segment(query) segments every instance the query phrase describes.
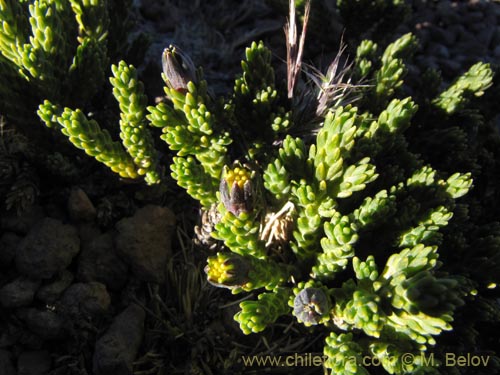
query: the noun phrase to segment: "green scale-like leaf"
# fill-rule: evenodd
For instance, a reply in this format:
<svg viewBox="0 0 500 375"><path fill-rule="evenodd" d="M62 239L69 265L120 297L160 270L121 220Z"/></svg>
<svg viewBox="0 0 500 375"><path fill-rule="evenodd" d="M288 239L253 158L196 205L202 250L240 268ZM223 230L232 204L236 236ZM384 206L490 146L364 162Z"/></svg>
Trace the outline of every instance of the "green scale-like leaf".
<svg viewBox="0 0 500 375"><path fill-rule="evenodd" d="M332 331L326 339L326 343L324 349L324 354L328 357L325 363L325 367L332 370L332 373L342 375L369 375L368 371L362 366L362 349L357 343L353 341L353 337L352 333L338 335Z"/></svg>
<svg viewBox="0 0 500 375"><path fill-rule="evenodd" d="M212 234L214 238L224 241L225 245L232 251L241 255L249 255L261 258L265 258L265 247L264 243L259 237L259 227L260 223L257 219L256 212L242 212L237 216L225 209L223 204L219 204L218 209L222 216L220 222L216 224L216 231Z"/></svg>
<svg viewBox="0 0 500 375"><path fill-rule="evenodd" d="M334 276L336 272L340 271L346 267L348 260L354 256L354 245L358 238L355 226L352 224L347 216L342 216L337 212L329 222L324 222L324 230L326 237L321 238L321 247L324 252L318 255L316 264L312 270L314 276L319 278L330 277Z"/></svg>
<svg viewBox="0 0 500 375"><path fill-rule="evenodd" d="M493 72L488 64L482 63L481 62L474 65L463 75L458 78L448 89L441 93L438 97L434 99L433 104L444 111L448 114L454 113L463 108L471 96L481 96L488 87L491 86L493 77Z"/></svg>
<svg viewBox="0 0 500 375"><path fill-rule="evenodd" d="M126 152L119 142L113 141L107 131L101 129L95 120L88 120L84 114L79 109L73 110L66 108L63 110L47 101L39 107L38 114L48 127L58 126L62 133L78 148L83 150L89 155L108 166L111 170L123 177L130 178L135 178L138 176L136 168L132 158Z"/></svg>
<svg viewBox="0 0 500 375"><path fill-rule="evenodd" d="M120 135L123 144L133 159L139 175L145 175L146 182L150 184L158 183L160 179L157 162L158 157L155 150L152 135L146 127L145 116L147 98L144 94L143 84L137 78L137 72L133 66L128 66L122 61L118 66L112 65L113 76L110 80L113 87L113 93L120 106L120 127L121 131Z"/></svg>
<svg viewBox="0 0 500 375"><path fill-rule="evenodd" d="M278 288L270 293L261 293L256 301L245 301L240 303L241 311L236 314L233 318L240 324L240 328L244 334L257 333L263 331L267 326L274 322L282 315L286 314L289 310L287 302L291 292L288 288Z"/></svg>

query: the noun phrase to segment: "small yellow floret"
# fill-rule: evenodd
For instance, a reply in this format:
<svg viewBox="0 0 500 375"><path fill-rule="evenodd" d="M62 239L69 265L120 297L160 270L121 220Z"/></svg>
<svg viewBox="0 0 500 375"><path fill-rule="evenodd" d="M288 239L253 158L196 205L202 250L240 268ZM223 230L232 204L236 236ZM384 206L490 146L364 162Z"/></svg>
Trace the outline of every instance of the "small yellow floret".
<svg viewBox="0 0 500 375"><path fill-rule="evenodd" d="M228 170L226 174L225 178L229 186L233 186L234 183L238 183L237 184L239 188L243 188L244 184L250 179L250 174L248 170L241 168L237 167L232 170Z"/></svg>
<svg viewBox="0 0 500 375"><path fill-rule="evenodd" d="M210 279L214 280L218 283L222 283L227 282L230 277L228 271L231 267L225 263L227 257L219 256L216 258L209 259L208 263L209 269L208 267L208 272Z"/></svg>

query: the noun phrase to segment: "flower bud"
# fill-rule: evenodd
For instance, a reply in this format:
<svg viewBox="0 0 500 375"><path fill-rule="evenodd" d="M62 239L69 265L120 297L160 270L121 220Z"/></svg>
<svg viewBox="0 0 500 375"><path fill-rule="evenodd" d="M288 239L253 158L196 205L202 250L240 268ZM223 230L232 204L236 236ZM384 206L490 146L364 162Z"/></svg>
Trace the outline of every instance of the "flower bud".
<svg viewBox="0 0 500 375"><path fill-rule="evenodd" d="M236 289L245 285L249 280L248 275L249 267L244 258L235 254L229 254L219 253L215 256L208 257L208 263L204 270L207 275L207 281L214 286L223 287L230 289Z"/></svg>
<svg viewBox="0 0 500 375"><path fill-rule="evenodd" d="M196 70L192 61L188 55L183 52L176 46L171 45L163 51L162 58L162 65L167 87L183 93L187 92L187 86L189 82L196 82Z"/></svg>
<svg viewBox="0 0 500 375"><path fill-rule="evenodd" d="M237 216L241 213L251 211L253 207L253 203L252 172L244 167L237 167L230 169L226 167L223 174L219 188L222 202L227 210Z"/></svg>
<svg viewBox="0 0 500 375"><path fill-rule="evenodd" d="M318 288L305 288L298 293L294 300L294 314L300 322L302 322L308 325L318 325L322 319L329 311L329 303L328 298L324 291Z"/></svg>

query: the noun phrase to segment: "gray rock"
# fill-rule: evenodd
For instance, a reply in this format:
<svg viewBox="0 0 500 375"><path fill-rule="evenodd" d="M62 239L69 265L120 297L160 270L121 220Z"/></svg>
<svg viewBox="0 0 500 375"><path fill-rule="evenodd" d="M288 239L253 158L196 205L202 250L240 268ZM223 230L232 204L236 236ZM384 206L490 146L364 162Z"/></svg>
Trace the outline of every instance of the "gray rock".
<svg viewBox="0 0 500 375"><path fill-rule="evenodd" d="M435 57L440 58L449 58L450 54L450 53L447 47L441 44L435 43L429 43L428 47L427 48L427 52Z"/></svg>
<svg viewBox="0 0 500 375"><path fill-rule="evenodd" d="M52 304L57 301L65 290L70 286L74 279L73 274L67 270L63 270L54 280L40 287L36 295L36 298L48 304Z"/></svg>
<svg viewBox="0 0 500 375"><path fill-rule="evenodd" d="M16 371L11 358L11 353L8 351L4 350L0 350L0 374L5 375L16 375Z"/></svg>
<svg viewBox="0 0 500 375"><path fill-rule="evenodd" d="M79 250L80 242L77 231L73 226L64 224L57 220L50 218L45 218L34 226L20 244L15 258L17 269L23 274L35 278L50 278L67 267Z"/></svg>
<svg viewBox="0 0 500 375"><path fill-rule="evenodd" d="M498 58L500 58L500 45L497 46L497 48L496 46L493 52L493 55Z"/></svg>
<svg viewBox="0 0 500 375"><path fill-rule="evenodd" d="M41 351L29 351L23 352L19 355L18 360L17 367L18 375L46 375L50 371L51 365L51 359L50 355L48 351L43 350Z"/></svg>
<svg viewBox="0 0 500 375"><path fill-rule="evenodd" d="M474 42L457 44L455 47L456 49L461 51L465 56L469 57L472 64L477 62L479 57L487 55L487 50L486 46L479 43L475 37Z"/></svg>
<svg viewBox="0 0 500 375"><path fill-rule="evenodd" d="M89 243L102 234L101 230L100 230L96 224L92 223L82 223L78 225L78 234L79 234L81 249L85 245Z"/></svg>
<svg viewBox="0 0 500 375"><path fill-rule="evenodd" d="M433 25L430 29L431 33L431 39L435 42L439 44L442 44L446 46L450 46L455 42L457 38L457 34L455 30L454 29L450 27L445 29L434 26Z"/></svg>
<svg viewBox="0 0 500 375"><path fill-rule="evenodd" d="M476 37L482 32L487 29L488 29L488 25L487 25L483 23L477 23L469 26L469 30L474 34L476 35ZM480 41L478 37L478 41Z"/></svg>
<svg viewBox="0 0 500 375"><path fill-rule="evenodd" d="M480 11L470 11L466 13L466 17L463 18L466 24L471 25L482 23L484 16L484 14Z"/></svg>
<svg viewBox="0 0 500 375"><path fill-rule="evenodd" d="M411 25L407 24L402 24L398 26L396 34L398 35L402 35L407 33L412 32Z"/></svg>
<svg viewBox="0 0 500 375"><path fill-rule="evenodd" d="M498 46L500 43L500 26L497 26L494 30L493 37L492 35L491 45L494 46Z"/></svg>
<svg viewBox="0 0 500 375"><path fill-rule="evenodd" d="M71 316L76 316L83 315L93 317L100 316L108 310L110 303L110 297L106 289L105 285L97 282L92 282L88 283L76 283L70 286L64 293L58 304L58 308L65 313Z"/></svg>
<svg viewBox="0 0 500 375"><path fill-rule="evenodd" d="M10 266L14 258L16 253L17 247L21 239L22 238L14 233L10 232L5 232L0 238L0 266L5 268Z"/></svg>
<svg viewBox="0 0 500 375"><path fill-rule="evenodd" d="M475 34L470 32L465 32L460 35L457 40L456 45L454 45L454 48L457 49L463 48L468 46L472 46L478 43L477 39ZM466 53L466 50L462 52Z"/></svg>
<svg viewBox="0 0 500 375"><path fill-rule="evenodd" d="M437 23L439 15L433 9L427 8L425 9L424 9L420 12L414 14L413 21L415 23L423 23L425 22L431 24Z"/></svg>
<svg viewBox="0 0 500 375"><path fill-rule="evenodd" d="M467 61L467 56L464 55L460 53L453 56L453 60L460 64L462 68L465 64L466 59Z"/></svg>
<svg viewBox="0 0 500 375"><path fill-rule="evenodd" d="M25 325L21 325L17 319L10 319L14 321L2 326L0 338L0 348L5 348L14 346L18 348L23 348L26 350L39 350L44 346L44 341L37 335L28 329Z"/></svg>
<svg viewBox="0 0 500 375"><path fill-rule="evenodd" d="M452 7L450 2L446 1L442 1L444 2L438 2L435 6L435 11L437 11L439 15L445 15L449 13L451 13L455 11Z"/></svg>
<svg viewBox="0 0 500 375"><path fill-rule="evenodd" d="M130 265L133 272L137 277L144 281L158 283L164 282L165 278L165 271L167 260L171 253L171 238L175 223L175 216L170 209L163 207L148 205L138 210L133 217L120 220L116 225L118 233L116 240L116 247L118 251Z"/></svg>
<svg viewBox="0 0 500 375"><path fill-rule="evenodd" d="M440 19L440 23L445 26L456 24L461 22L461 18L457 11L452 11L448 13L441 15ZM445 3L447 2L443 2L441 3Z"/></svg>
<svg viewBox="0 0 500 375"><path fill-rule="evenodd" d="M175 25L178 21L180 16L179 12L180 12L179 8L166 3L155 0L141 0L140 11L142 16L146 19L151 20L155 22L155 27L158 27L160 33L166 32L173 29L173 25ZM161 20L161 22L157 21Z"/></svg>
<svg viewBox="0 0 500 375"><path fill-rule="evenodd" d="M24 277L19 277L11 282L3 286L0 290L0 303L3 307L8 308L16 308L26 306L30 304L33 300L35 294L40 284L40 280L34 280Z"/></svg>
<svg viewBox="0 0 500 375"><path fill-rule="evenodd" d="M439 70L439 66L435 57L431 56L419 56L418 60L417 57L415 60L418 66L424 71L428 69L434 69Z"/></svg>
<svg viewBox="0 0 500 375"><path fill-rule="evenodd" d="M124 375L132 375L132 364L135 359L143 337L145 313L143 309L136 305L131 305L115 318L115 319L105 334L97 340L93 360L94 374L99 375L117 374Z"/></svg>
<svg viewBox="0 0 500 375"><path fill-rule="evenodd" d="M497 15L495 13L495 9L498 8L498 5L492 5L494 6L489 6L483 12L484 18L483 23L489 26L496 26Z"/></svg>
<svg viewBox="0 0 500 375"><path fill-rule="evenodd" d="M71 219L77 222L88 222L93 221L96 217L97 212L95 207L88 197L86 193L80 188L76 187L71 190L70 195L68 199L67 206L69 215Z"/></svg>
<svg viewBox="0 0 500 375"><path fill-rule="evenodd" d="M460 73L461 65L461 64L453 59L441 59L440 58L439 63L443 72L443 75L450 77L455 77Z"/></svg>
<svg viewBox="0 0 500 375"><path fill-rule="evenodd" d="M6 214L1 216L0 219L1 226L5 231L9 231L24 235L28 233L35 223L42 219L44 215L43 210L40 206L33 205L19 215L12 213Z"/></svg>
<svg viewBox="0 0 500 375"><path fill-rule="evenodd" d="M425 48L429 42L431 38L431 32L428 27L424 26L426 25L417 24L415 33L418 38L420 46L423 48Z"/></svg>
<svg viewBox="0 0 500 375"><path fill-rule="evenodd" d="M27 308L17 311L16 315L23 320L31 331L40 337L47 340L58 339L64 338L67 332L66 325L66 321L63 317L52 311L48 310L41 310L34 308Z"/></svg>
<svg viewBox="0 0 500 375"><path fill-rule="evenodd" d="M93 281L97 281L105 284L108 289L117 291L121 289L127 281L128 275L128 266L117 255L114 248L113 237L112 233L105 233L92 240L87 244L83 244L81 253L78 259L78 271L77 276L79 280L86 282Z"/></svg>
<svg viewBox="0 0 500 375"><path fill-rule="evenodd" d="M458 23L456 24L451 25L446 29L448 30L454 34L458 38L465 34L469 32L465 29L464 25Z"/></svg>

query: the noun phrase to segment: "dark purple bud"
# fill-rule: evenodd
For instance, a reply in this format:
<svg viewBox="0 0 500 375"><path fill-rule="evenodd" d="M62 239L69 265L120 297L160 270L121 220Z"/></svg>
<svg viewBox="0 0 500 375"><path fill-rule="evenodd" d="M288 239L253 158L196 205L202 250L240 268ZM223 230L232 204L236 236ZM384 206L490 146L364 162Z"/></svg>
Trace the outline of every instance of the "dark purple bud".
<svg viewBox="0 0 500 375"><path fill-rule="evenodd" d="M163 51L162 58L162 62L163 72L165 76L167 87L183 93L187 92L187 86L189 82L196 82L196 70L192 61L188 55L184 53L176 46L171 45Z"/></svg>
<svg viewBox="0 0 500 375"><path fill-rule="evenodd" d="M248 212L252 210L253 206L252 181L251 182L252 175L251 171L242 167L236 167L232 169L226 168L223 175L219 188L222 202L227 210L237 216L242 212Z"/></svg>
<svg viewBox="0 0 500 375"><path fill-rule="evenodd" d="M328 297L322 289L316 288L305 288L298 293L294 301L294 314L298 319L300 321L309 325L317 325L326 313L327 315L329 311L329 304Z"/></svg>

